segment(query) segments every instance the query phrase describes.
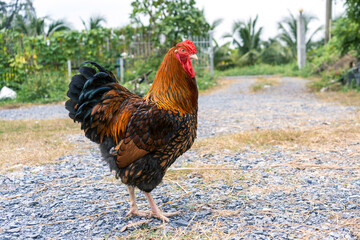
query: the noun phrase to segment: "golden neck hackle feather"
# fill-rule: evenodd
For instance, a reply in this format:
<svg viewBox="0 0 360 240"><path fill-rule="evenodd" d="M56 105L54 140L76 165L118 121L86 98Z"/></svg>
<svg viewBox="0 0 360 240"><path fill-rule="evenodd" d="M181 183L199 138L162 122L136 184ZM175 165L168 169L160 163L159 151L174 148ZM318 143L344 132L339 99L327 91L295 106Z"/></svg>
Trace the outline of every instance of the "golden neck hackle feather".
<svg viewBox="0 0 360 240"><path fill-rule="evenodd" d="M178 47L174 47L169 50L160 66L150 90L144 98L146 101L153 102L160 108L166 110L179 111L180 114L192 113L197 110L198 91L195 79L191 79L184 69L182 65L176 57L174 52Z"/></svg>

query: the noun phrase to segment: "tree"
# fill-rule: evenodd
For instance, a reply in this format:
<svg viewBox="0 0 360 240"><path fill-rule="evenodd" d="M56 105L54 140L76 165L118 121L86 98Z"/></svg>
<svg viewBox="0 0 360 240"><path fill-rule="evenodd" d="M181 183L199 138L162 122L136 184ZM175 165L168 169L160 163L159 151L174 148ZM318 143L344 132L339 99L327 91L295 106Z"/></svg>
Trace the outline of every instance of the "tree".
<svg viewBox="0 0 360 240"><path fill-rule="evenodd" d="M357 53L357 57L360 57L360 23L358 22L352 21L352 19L347 17L337 18L333 25L334 26L332 32L333 38L330 40L333 40L338 48L341 50L341 54L343 55L349 52L350 51L355 50Z"/></svg>
<svg viewBox="0 0 360 240"><path fill-rule="evenodd" d="M346 0L345 4L346 8L346 12L348 17L353 21L356 22L360 22L360 0Z"/></svg>
<svg viewBox="0 0 360 240"><path fill-rule="evenodd" d="M27 35L37 36L42 34L44 33L45 25L45 21L46 17L38 18L37 17L35 12L28 12L25 16L17 15L14 24L13 28L15 31L23 33Z"/></svg>
<svg viewBox="0 0 360 240"><path fill-rule="evenodd" d="M279 39L284 42L289 49L290 49L292 58L296 59L297 53L297 20L291 12L289 17L284 17L282 21L278 23L278 28L281 32L279 35ZM309 23L315 19L317 18L313 16L308 14L303 14L304 19L305 31L306 51L308 51L312 48L314 43L313 43L312 39L316 33L320 31L322 28L322 26L318 27L315 31L310 34L309 31Z"/></svg>
<svg viewBox="0 0 360 240"><path fill-rule="evenodd" d="M357 50L357 56L360 57L360 0L346 0L345 4L346 8L346 13L347 17L338 19L335 24L336 24L333 33L336 34L340 41L341 45L342 55L351 50Z"/></svg>
<svg viewBox="0 0 360 240"><path fill-rule="evenodd" d="M285 47L279 42L277 38L270 38L269 40L262 43L263 47L261 54L261 60L263 63L272 64L284 64L290 62L290 58L291 54L289 53L289 49Z"/></svg>
<svg viewBox="0 0 360 240"><path fill-rule="evenodd" d="M14 0L8 3L0 1L0 29L12 29L18 32L33 36L44 35L48 36L57 31L69 30L70 28L67 23L63 20L56 20L52 22L48 16L38 18L36 14L35 8L33 6L32 0ZM46 32L46 26L48 21L50 21Z"/></svg>
<svg viewBox="0 0 360 240"><path fill-rule="evenodd" d="M213 30L219 26L223 21L223 19L221 18L217 18L219 19L215 19L210 25L210 30Z"/></svg>
<svg viewBox="0 0 360 240"><path fill-rule="evenodd" d="M215 41L214 52L214 66L220 70L224 70L228 68L233 67L233 63L231 57L231 53L230 42L226 43L221 46L216 42Z"/></svg>
<svg viewBox="0 0 360 240"><path fill-rule="evenodd" d="M20 15L17 15L16 20L15 20L13 29L18 32L25 33L23 34L35 36L42 35L49 36L55 32L59 31L63 31L70 30L69 26L65 20L50 20L50 18L46 16L44 17L39 18L37 17L35 12L28 12L24 17ZM48 24L47 23L48 21L52 21ZM47 24L48 26L46 31L46 28Z"/></svg>
<svg viewBox="0 0 360 240"><path fill-rule="evenodd" d="M55 32L64 31L72 30L69 24L64 20L53 20L48 26L47 32L46 35L49 36Z"/></svg>
<svg viewBox="0 0 360 240"><path fill-rule="evenodd" d="M224 37L232 39L232 44L237 48L240 55L243 61L244 59L247 64L254 64L258 56L261 49L260 40L261 33L263 28L261 27L257 29L256 24L258 19L257 15L253 21L251 17L246 23L242 21L235 21L233 24L232 34L225 34Z"/></svg>
<svg viewBox="0 0 360 240"><path fill-rule="evenodd" d="M105 17L103 16L91 16L89 19L88 23L86 23L82 18L81 20L85 29L88 30L97 29L103 27L101 24L102 22L105 23L107 22Z"/></svg>
<svg viewBox="0 0 360 240"><path fill-rule="evenodd" d="M195 7L195 0L135 0L131 3L133 10L130 16L132 23L151 32L155 39L159 44L159 36L162 35L166 37L166 45L170 46L174 46L177 42L181 41L190 34L198 36L205 36L211 28L204 16L204 12Z"/></svg>
<svg viewBox="0 0 360 240"><path fill-rule="evenodd" d="M26 17L27 12L28 13L35 13L35 10L33 6L32 0L13 0L9 2L1 1L0 2L0 28L11 29L13 26L14 21L15 21L18 16Z"/></svg>

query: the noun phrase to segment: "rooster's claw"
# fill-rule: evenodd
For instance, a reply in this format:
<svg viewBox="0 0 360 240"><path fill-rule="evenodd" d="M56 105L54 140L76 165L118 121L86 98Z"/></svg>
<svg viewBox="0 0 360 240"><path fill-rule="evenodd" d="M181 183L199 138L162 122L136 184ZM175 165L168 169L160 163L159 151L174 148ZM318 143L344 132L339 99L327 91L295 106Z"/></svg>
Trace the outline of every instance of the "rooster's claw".
<svg viewBox="0 0 360 240"><path fill-rule="evenodd" d="M117 152L113 146L109 151L110 154L113 155L117 155Z"/></svg>

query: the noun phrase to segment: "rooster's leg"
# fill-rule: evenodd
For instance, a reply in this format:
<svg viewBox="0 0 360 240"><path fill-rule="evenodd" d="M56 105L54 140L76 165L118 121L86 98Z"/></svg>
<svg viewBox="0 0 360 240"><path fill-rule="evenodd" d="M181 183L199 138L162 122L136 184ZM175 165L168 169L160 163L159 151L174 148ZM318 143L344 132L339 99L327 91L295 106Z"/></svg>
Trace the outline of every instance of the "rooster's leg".
<svg viewBox="0 0 360 240"><path fill-rule="evenodd" d="M130 211L125 215L128 216L139 216L144 217L148 216L148 214L147 212L139 211L136 203L135 190L136 189L132 186L128 186L129 193L130 199Z"/></svg>
<svg viewBox="0 0 360 240"><path fill-rule="evenodd" d="M151 209L152 212L150 213L148 217L152 217L157 218L163 221L164 222L169 222L169 219L166 217L168 217L180 214L179 212L169 213L163 213L156 204L151 194L152 193L144 192L145 195L150 205Z"/></svg>

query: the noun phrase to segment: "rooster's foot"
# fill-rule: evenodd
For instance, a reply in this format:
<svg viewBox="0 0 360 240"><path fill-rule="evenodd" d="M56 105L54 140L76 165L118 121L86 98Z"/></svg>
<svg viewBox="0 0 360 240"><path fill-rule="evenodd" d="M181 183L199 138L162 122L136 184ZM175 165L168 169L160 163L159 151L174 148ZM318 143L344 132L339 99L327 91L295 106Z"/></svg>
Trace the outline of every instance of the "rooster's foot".
<svg viewBox="0 0 360 240"><path fill-rule="evenodd" d="M153 212L149 213L147 217L149 218L154 217L152 218L156 218L164 222L169 222L169 218L167 218L175 215L179 215L181 213L179 212L168 213L164 213L160 211L158 212Z"/></svg>
<svg viewBox="0 0 360 240"><path fill-rule="evenodd" d="M130 210L126 215L126 217L130 217L135 216L145 217L149 216L149 212L147 211L140 211L137 209L130 209Z"/></svg>
<svg viewBox="0 0 360 240"><path fill-rule="evenodd" d="M109 151L109 154L114 155L114 156L117 155L117 152L113 146Z"/></svg>

